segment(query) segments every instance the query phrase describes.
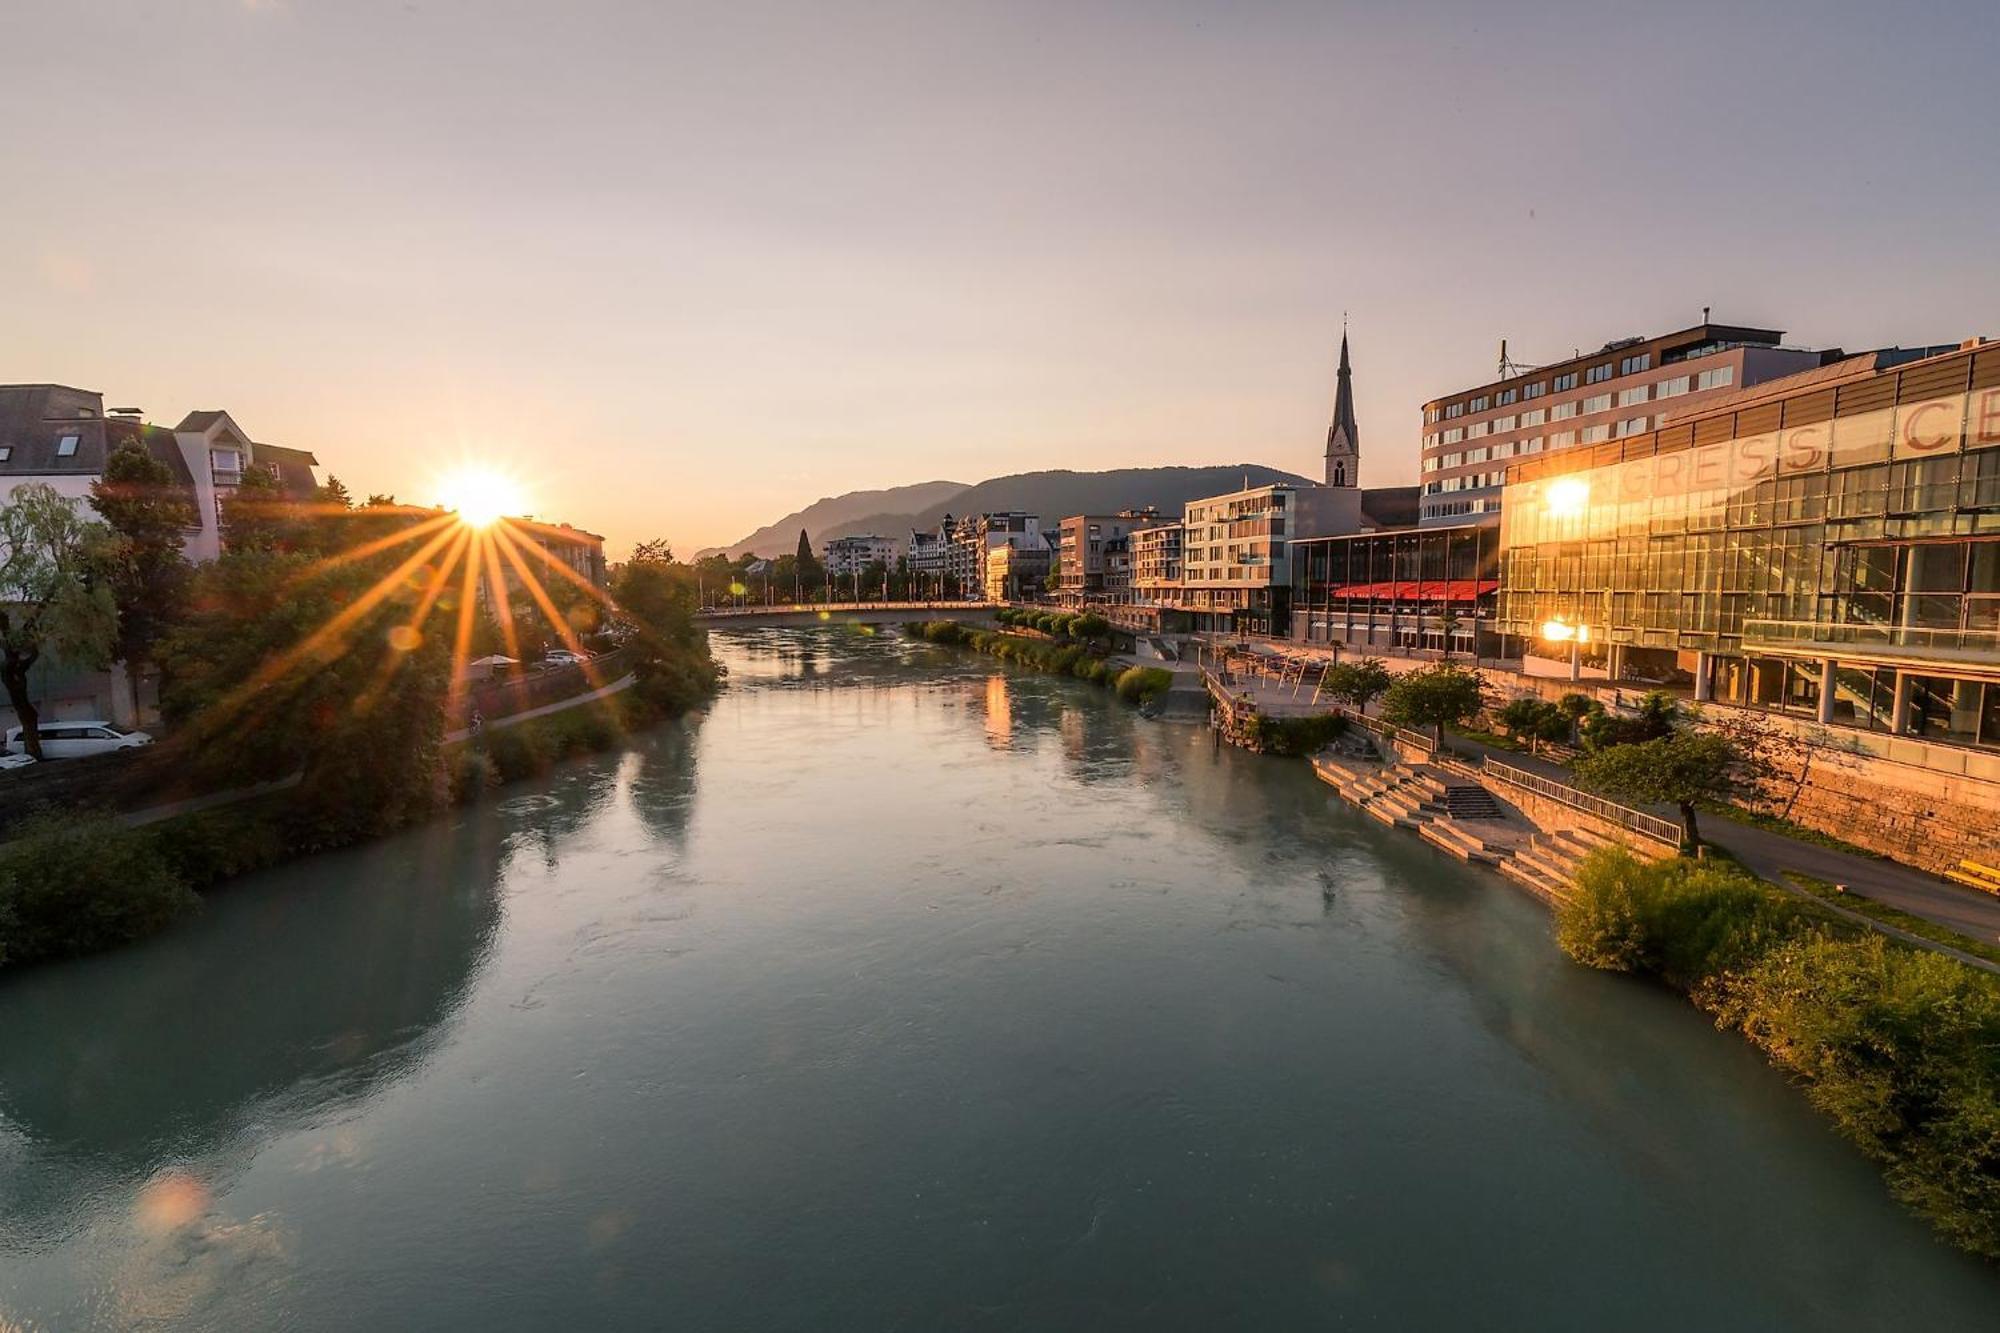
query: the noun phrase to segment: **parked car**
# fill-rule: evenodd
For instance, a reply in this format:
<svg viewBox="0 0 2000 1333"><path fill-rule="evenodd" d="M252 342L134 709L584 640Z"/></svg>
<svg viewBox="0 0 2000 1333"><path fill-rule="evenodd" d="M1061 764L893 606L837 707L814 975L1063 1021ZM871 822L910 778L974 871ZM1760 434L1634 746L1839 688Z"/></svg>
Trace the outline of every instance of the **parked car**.
<svg viewBox="0 0 2000 1333"><path fill-rule="evenodd" d="M23 768L31 766L36 762L32 756L26 754L0 753L0 771Z"/></svg>
<svg viewBox="0 0 2000 1333"><path fill-rule="evenodd" d="M144 746L153 743L149 734L96 720L71 721L46 723L38 727L43 756L47 759L70 758ZM9 730L6 737L6 752L10 755L24 755L23 729L17 726Z"/></svg>
<svg viewBox="0 0 2000 1333"><path fill-rule="evenodd" d="M582 664L591 659L588 653L580 654L564 649L550 650L544 657L544 667L551 669Z"/></svg>

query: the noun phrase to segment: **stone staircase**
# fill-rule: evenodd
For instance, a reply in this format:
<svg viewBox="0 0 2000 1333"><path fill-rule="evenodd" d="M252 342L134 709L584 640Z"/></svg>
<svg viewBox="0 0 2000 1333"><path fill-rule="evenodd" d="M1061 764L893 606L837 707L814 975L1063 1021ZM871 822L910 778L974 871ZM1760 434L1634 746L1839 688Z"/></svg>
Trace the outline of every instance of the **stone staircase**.
<svg viewBox="0 0 2000 1333"><path fill-rule="evenodd" d="M1460 859L1491 865L1502 864L1508 852L1460 820L1503 818L1503 813L1484 790L1446 781L1434 771L1398 762L1371 772L1357 773L1338 763L1315 761L1315 772L1346 800L1367 815L1389 825L1413 830L1427 841Z"/></svg>
<svg viewBox="0 0 2000 1333"><path fill-rule="evenodd" d="M1565 902L1573 895L1576 871L1583 858L1602 847L1616 845L1611 838L1576 827L1549 832L1540 832L1498 864L1499 870L1545 900L1555 903Z"/></svg>

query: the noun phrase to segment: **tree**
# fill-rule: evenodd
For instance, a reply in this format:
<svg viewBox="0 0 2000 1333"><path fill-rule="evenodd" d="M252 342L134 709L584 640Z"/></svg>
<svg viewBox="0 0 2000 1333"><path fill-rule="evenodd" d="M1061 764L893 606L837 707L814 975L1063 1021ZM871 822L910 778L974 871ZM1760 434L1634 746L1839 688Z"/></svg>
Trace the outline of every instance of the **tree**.
<svg viewBox="0 0 2000 1333"><path fill-rule="evenodd" d="M1086 613L1076 617L1067 624L1067 634L1076 642L1088 644L1103 638L1108 635L1112 627L1110 621L1106 617L1093 613Z"/></svg>
<svg viewBox="0 0 2000 1333"><path fill-rule="evenodd" d="M1584 716L1578 729L1586 748L1596 750L1660 739L1673 733L1680 718L1679 704L1669 694L1655 690L1643 697L1634 716L1614 714L1597 707Z"/></svg>
<svg viewBox="0 0 2000 1333"><path fill-rule="evenodd" d="M0 507L0 680L18 717L26 753L42 758L37 711L28 695L28 674L45 651L82 665L104 667L114 646L118 624L115 599L102 572L113 537L104 524L82 518L75 505L45 484L33 483L16 488L10 501Z"/></svg>
<svg viewBox="0 0 2000 1333"><path fill-rule="evenodd" d="M163 635L185 612L193 571L183 553L183 531L198 522L193 507L176 483L172 471L143 448L129 444L116 449L107 460L103 477L92 485L92 504L113 533L103 570L119 615L115 654L126 663L134 718L139 717L141 677Z"/></svg>
<svg viewBox="0 0 2000 1333"><path fill-rule="evenodd" d="M1531 752L1537 751L1540 743L1565 740L1569 733L1571 720L1560 706L1533 696L1522 696L1511 701L1498 711L1496 718L1503 729L1516 740L1529 742Z"/></svg>
<svg viewBox="0 0 2000 1333"><path fill-rule="evenodd" d="M642 700L671 712L687 708L713 688L718 672L708 651L706 635L693 620L696 607L696 577L690 568L660 556L667 550L664 542L642 544L619 569L611 591L620 618L631 631L627 644L634 660L635 687Z"/></svg>
<svg viewBox="0 0 2000 1333"><path fill-rule="evenodd" d="M1380 658L1365 657L1354 661L1339 662L1328 668L1321 687L1334 697L1349 703L1365 715L1369 703L1388 689L1395 678Z"/></svg>
<svg viewBox="0 0 2000 1333"><path fill-rule="evenodd" d="M1569 731L1563 739L1569 743L1575 744L1577 726L1585 716L1602 709L1593 698L1579 692L1571 692L1563 695L1557 702L1556 706L1568 721Z"/></svg>
<svg viewBox="0 0 2000 1333"><path fill-rule="evenodd" d="M1779 817L1788 820L1810 780L1815 761L1825 753L1857 751L1858 742L1815 722L1773 717L1753 710L1730 709L1701 714L1701 725L1728 739L1737 751L1739 785L1745 794L1754 794L1768 804L1777 804L1783 792Z"/></svg>
<svg viewBox="0 0 2000 1333"><path fill-rule="evenodd" d="M1683 730L1654 740L1612 746L1588 755L1573 770L1580 786L1612 799L1638 805L1665 803L1679 808L1684 846L1699 846L1696 806L1702 800L1727 800L1740 788L1739 753L1726 736Z"/></svg>
<svg viewBox="0 0 2000 1333"><path fill-rule="evenodd" d="M1484 682L1478 671L1447 663L1438 664L1403 673L1385 690L1382 716L1398 725L1431 727L1437 744L1441 747L1444 727L1463 723L1478 713L1484 702Z"/></svg>

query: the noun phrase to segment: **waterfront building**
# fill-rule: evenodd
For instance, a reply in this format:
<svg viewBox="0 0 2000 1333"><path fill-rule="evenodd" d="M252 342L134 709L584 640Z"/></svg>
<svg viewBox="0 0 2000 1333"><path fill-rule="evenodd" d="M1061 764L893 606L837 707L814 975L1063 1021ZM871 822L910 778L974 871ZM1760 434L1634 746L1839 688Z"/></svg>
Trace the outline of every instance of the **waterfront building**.
<svg viewBox="0 0 2000 1333"><path fill-rule="evenodd" d="M87 501L111 453L126 444L137 444L167 468L189 502L197 522L184 532L184 553L195 563L215 559L221 552L221 504L237 490L247 469L263 468L292 499L311 499L317 490L316 458L308 452L254 441L225 411L193 411L171 430L144 422L136 409L106 410L101 392L51 384L0 385L0 497L29 483L44 483L71 500Z"/></svg>
<svg viewBox="0 0 2000 1333"><path fill-rule="evenodd" d="M1721 395L1818 366L1840 354L1782 346L1782 331L1709 323L1663 335L1615 340L1596 351L1448 394L1424 404L1421 453L1422 523L1497 522L1507 468L1514 460L1632 437L1705 410Z"/></svg>
<svg viewBox="0 0 2000 1333"><path fill-rule="evenodd" d="M909 573L924 579L940 577L946 573L952 541L953 518L947 513L938 529L929 531L912 530L906 548L905 557Z"/></svg>
<svg viewBox="0 0 2000 1333"><path fill-rule="evenodd" d="M833 578L849 577L866 572L871 566L879 564L888 569L894 569L902 555L901 543L895 538L868 534L843 536L829 539L822 545L822 561L828 575Z"/></svg>
<svg viewBox="0 0 2000 1333"><path fill-rule="evenodd" d="M510 525L508 531L512 538L538 548L549 562L565 566L597 588L607 587L607 567L604 551L604 537L567 524L550 524L526 518ZM757 564L769 564L760 560L746 570L746 577L758 574ZM518 579L509 562L506 574L511 585ZM529 568L536 569L544 562L529 560Z"/></svg>
<svg viewBox="0 0 2000 1333"><path fill-rule="evenodd" d="M948 572L958 579L958 587L970 591L983 591L989 584L989 565L992 554L1003 547L1020 553L1009 561L1010 574L1022 572L1038 560L1043 561L1043 578L1047 573L1046 558L1047 544L1043 537L1040 516L1023 511L995 511L961 517L952 527L952 539L955 549L948 561Z"/></svg>
<svg viewBox="0 0 2000 1333"><path fill-rule="evenodd" d="M1861 774L1845 817L1875 827L1883 811L1915 798L1913 858L1926 864L1922 841L1966 855L1992 851L1992 820L2000 815L2000 347L1975 341L1954 348L1875 351L1733 394L1697 416L1627 438L1514 466L1502 515L1498 628L1528 645L1528 663L1569 660L1614 679L1667 683L1701 700L1756 709L1834 732L1843 751L1892 762L1897 771ZM1900 833L1870 843L1903 847Z"/></svg>
<svg viewBox="0 0 2000 1333"><path fill-rule="evenodd" d="M1038 533L1034 540L996 546L986 552L984 591L989 600L1000 602L1038 599L1042 595L1051 568L1052 550Z"/></svg>
<svg viewBox="0 0 2000 1333"><path fill-rule="evenodd" d="M1079 606L1131 601L1131 553L1128 539L1133 531L1165 522L1156 510L1149 507L1104 515L1073 515L1060 520L1056 562L1058 598L1066 605Z"/></svg>
<svg viewBox="0 0 2000 1333"><path fill-rule="evenodd" d="M1299 642L1376 655L1490 658L1510 656L1510 647L1495 635L1500 534L1492 524L1462 524L1451 526L1414 526L1295 540L1290 547L1290 636Z"/></svg>

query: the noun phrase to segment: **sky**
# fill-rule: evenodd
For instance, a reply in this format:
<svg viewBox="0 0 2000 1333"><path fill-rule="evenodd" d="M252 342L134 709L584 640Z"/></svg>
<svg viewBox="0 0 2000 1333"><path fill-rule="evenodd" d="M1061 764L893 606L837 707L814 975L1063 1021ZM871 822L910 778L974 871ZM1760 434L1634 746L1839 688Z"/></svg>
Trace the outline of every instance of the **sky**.
<svg viewBox="0 0 2000 1333"><path fill-rule="evenodd" d="M0 381L73 383L170 424L191 408L224 407L256 439L309 449L354 491L432 502L442 475L471 459L520 476L534 515L606 533L614 556L653 536L688 554L844 490L1042 469L1255 462L1318 474L1343 311L1350 323L1365 485L1414 482L1422 401L1493 377L1499 338L1524 362L1715 319L1785 329L1794 344L1856 348L2000 335L2000 185L1986 102L2000 57L2000 4L1962 3L1314 3L683 3L643 0L8 0L0 83Z"/></svg>

